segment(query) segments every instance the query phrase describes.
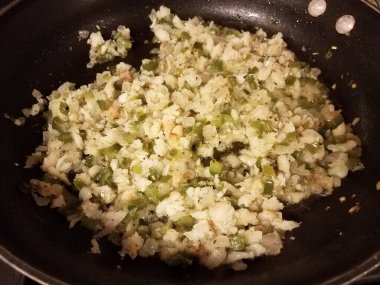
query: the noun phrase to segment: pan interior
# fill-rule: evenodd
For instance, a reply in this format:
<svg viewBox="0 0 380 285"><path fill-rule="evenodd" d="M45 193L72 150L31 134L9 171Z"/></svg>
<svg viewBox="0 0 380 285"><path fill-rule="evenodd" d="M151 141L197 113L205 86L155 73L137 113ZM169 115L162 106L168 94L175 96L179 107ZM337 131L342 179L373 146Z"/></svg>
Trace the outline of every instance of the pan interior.
<svg viewBox="0 0 380 285"><path fill-rule="evenodd" d="M242 1L214 0L176 1L76 0L58 1L37 0L22 2L0 18L0 114L6 113L18 117L22 108L29 107L33 101L30 95L34 87L46 95L66 80L80 84L93 81L96 73L107 67L103 65L90 70L86 68L88 47L84 41L78 41L78 30L87 29L95 32L97 24L106 35L120 24L130 27L134 41L134 47L126 60L138 68L142 58L149 56L150 46L143 41L151 38L148 15L152 9L164 4L184 19L197 15L226 26L253 31L258 25L271 34L281 31L291 50L295 51L298 57L322 69L322 78L328 86L336 84L337 88L330 96L343 111L347 122L357 117L362 119L355 130L363 140L365 170L348 176L340 187L329 198L309 200L297 207L288 207L286 215L302 222L302 226L293 232L295 240L286 239L283 251L279 256L263 258L250 262L248 270L238 273L224 267L211 271L196 265L186 268L170 268L157 260L138 259L121 261L114 246L107 242L101 242L102 255L90 255L90 233L78 226L69 230L65 219L46 208L37 207L31 197L22 193L19 188L20 183L40 174L38 170L26 170L22 168L26 155L30 154L41 141L41 118L32 118L22 127L16 127L1 115L0 122L0 159L1 180L0 219L2 223L0 234L0 252L18 266L40 279L53 284L61 282L87 284L114 284L128 280L129 284L255 284L309 284L330 281L339 284L373 265L371 260L361 268L354 270L379 250L380 226L379 194L375 189L380 167L380 133L377 128L380 117L377 107L380 103L379 91L380 87L380 55L377 50L380 45L380 25L378 15L357 1L330 0L325 14L319 18L312 18L305 13L308 1L263 1ZM335 22L342 13L355 15L357 23L350 37L338 35L334 28ZM352 216L347 211L357 203L361 204L362 210ZM326 60L324 55L334 46L338 46L330 60ZM338 202L341 196L348 198L345 203ZM356 89L351 88L352 83L358 84Z"/></svg>

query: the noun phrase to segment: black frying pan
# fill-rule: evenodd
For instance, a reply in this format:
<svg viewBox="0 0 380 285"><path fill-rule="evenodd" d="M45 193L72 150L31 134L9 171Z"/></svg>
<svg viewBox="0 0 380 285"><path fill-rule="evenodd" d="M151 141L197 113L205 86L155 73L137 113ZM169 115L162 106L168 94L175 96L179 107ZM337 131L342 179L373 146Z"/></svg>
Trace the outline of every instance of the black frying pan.
<svg viewBox="0 0 380 285"><path fill-rule="evenodd" d="M250 262L247 271L237 273L224 267L211 271L196 265L185 269L168 267L159 261L143 259L121 261L114 246L106 242L101 244L103 255L89 254L90 233L80 227L69 230L65 218L45 208L38 208L31 197L19 190L20 183L41 174L36 170L26 170L13 164L23 164L26 157L41 141L41 118L32 118L24 127L17 127L0 117L0 255L12 265L42 281L53 284L178 284L340 284L350 281L377 265L380 254L380 193L374 187L380 176L380 134L379 129L380 111L380 16L359 1L329 0L326 13L317 19L310 17L305 11L309 0L219 0L170 1L166 0L67 0L63 1L36 0L22 2L0 17L0 114L6 112L14 116L20 114L20 109L29 106L33 101L30 95L32 89L36 88L47 94L64 81L83 83L93 81L95 73L105 67L101 66L93 70L86 70L88 48L85 42L78 42L77 31L81 29L95 30L96 24L108 33L120 23L131 28L136 45L127 59L138 68L142 58L148 56L149 46L143 44L143 40L151 38L148 16L150 10L164 4L184 18L198 15L221 24L247 30L260 26L270 33L281 31L290 47L298 56L323 70L322 79L330 86L335 82L337 87L331 96L337 105L344 108L344 115L347 121L359 116L362 120L355 130L363 140L365 170L351 175L343 181L343 186L326 199L309 200L300 206L287 209L287 216L302 222L302 227L294 231L295 241L286 239L283 251L279 256L267 257ZM334 28L336 19L343 14L353 14L358 21L350 37L338 35ZM350 216L346 211L359 202L362 210ZM338 46L329 61L324 56L332 45ZM337 200L342 196L348 197L344 204ZM352 81L359 86L355 89L350 88Z"/></svg>

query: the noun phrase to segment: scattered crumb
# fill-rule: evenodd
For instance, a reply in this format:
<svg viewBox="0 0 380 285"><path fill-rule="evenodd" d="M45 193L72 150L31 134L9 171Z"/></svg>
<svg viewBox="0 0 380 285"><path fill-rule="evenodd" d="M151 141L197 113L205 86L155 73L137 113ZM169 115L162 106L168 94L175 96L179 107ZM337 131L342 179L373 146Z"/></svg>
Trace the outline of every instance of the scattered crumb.
<svg viewBox="0 0 380 285"><path fill-rule="evenodd" d="M79 41L84 40L88 38L90 33L88 30L79 30L78 33L78 37Z"/></svg>
<svg viewBox="0 0 380 285"><path fill-rule="evenodd" d="M295 237L294 236L290 236L289 239L291 240L295 240Z"/></svg>
<svg viewBox="0 0 380 285"><path fill-rule="evenodd" d="M357 117L356 116L352 122L352 126L354 126L358 124L360 120L361 119Z"/></svg>
<svg viewBox="0 0 380 285"><path fill-rule="evenodd" d="M357 84L356 83L352 83L351 86L352 89L356 89L357 88Z"/></svg>
<svg viewBox="0 0 380 285"><path fill-rule="evenodd" d="M353 194L351 197L352 199L356 197L356 194Z"/></svg>
<svg viewBox="0 0 380 285"><path fill-rule="evenodd" d="M339 236L342 236L343 234L341 230L339 233Z"/></svg>
<svg viewBox="0 0 380 285"><path fill-rule="evenodd" d="M243 271L247 269L247 264L246 264L240 260L241 261L238 261L234 262L231 266L232 269L236 271Z"/></svg>
<svg viewBox="0 0 380 285"><path fill-rule="evenodd" d="M351 207L348 211L349 214L353 214L359 212L361 209L361 207L358 202L355 206Z"/></svg>
<svg viewBox="0 0 380 285"><path fill-rule="evenodd" d="M144 40L144 44L148 44L150 42L148 40Z"/></svg>
<svg viewBox="0 0 380 285"><path fill-rule="evenodd" d="M14 166L19 167L20 166L19 163L13 163Z"/></svg>
<svg viewBox="0 0 380 285"><path fill-rule="evenodd" d="M329 211L331 208L332 207L328 206L325 208L325 211Z"/></svg>
<svg viewBox="0 0 380 285"><path fill-rule="evenodd" d="M301 50L304 52L308 51L307 50L305 46L302 46Z"/></svg>
<svg viewBox="0 0 380 285"><path fill-rule="evenodd" d="M315 55L319 55L319 52L313 52L312 55L317 56Z"/></svg>
<svg viewBox="0 0 380 285"><path fill-rule="evenodd" d="M343 203L346 201L346 197L344 196L343 196L339 198L339 200L342 204Z"/></svg>
<svg viewBox="0 0 380 285"><path fill-rule="evenodd" d="M119 253L121 260L125 260L124 259L126 255L126 253L122 250L121 250L117 253Z"/></svg>
<svg viewBox="0 0 380 285"><path fill-rule="evenodd" d="M16 118L12 117L5 113L3 116L7 119L12 121L16 126L20 126L24 125L26 120L25 121L25 117L18 117Z"/></svg>
<svg viewBox="0 0 380 285"><path fill-rule="evenodd" d="M101 29L99 25L96 25L96 27L99 31Z"/></svg>
<svg viewBox="0 0 380 285"><path fill-rule="evenodd" d="M69 48L69 51L72 51L73 49L71 45Z"/></svg>
<svg viewBox="0 0 380 285"><path fill-rule="evenodd" d="M117 265L116 267L119 271L120 270L122 269L121 265Z"/></svg>
<svg viewBox="0 0 380 285"><path fill-rule="evenodd" d="M101 253L99 245L96 239L91 239L91 243L92 247L91 248L91 252L95 254L99 254Z"/></svg>
<svg viewBox="0 0 380 285"><path fill-rule="evenodd" d="M333 50L337 50L338 49L337 46L333 45L334 46L331 46L332 51Z"/></svg>
<svg viewBox="0 0 380 285"><path fill-rule="evenodd" d="M331 51L332 50L330 50L326 52L325 57L326 60L330 60L331 59L333 55Z"/></svg>
<svg viewBox="0 0 380 285"><path fill-rule="evenodd" d="M336 90L336 84L334 83L331 88L334 90Z"/></svg>
<svg viewBox="0 0 380 285"><path fill-rule="evenodd" d="M376 190L380 191L380 182L379 180L376 184Z"/></svg>
<svg viewBox="0 0 380 285"><path fill-rule="evenodd" d="M13 121L16 126L21 126L25 124L25 117L19 117L15 119L13 120L15 121Z"/></svg>

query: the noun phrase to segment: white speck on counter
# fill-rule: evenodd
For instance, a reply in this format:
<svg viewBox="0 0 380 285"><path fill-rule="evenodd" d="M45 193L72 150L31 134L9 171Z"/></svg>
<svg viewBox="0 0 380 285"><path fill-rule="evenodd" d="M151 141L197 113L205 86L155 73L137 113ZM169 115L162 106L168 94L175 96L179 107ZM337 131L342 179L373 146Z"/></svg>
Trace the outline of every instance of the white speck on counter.
<svg viewBox="0 0 380 285"><path fill-rule="evenodd" d="M379 180L376 184L376 190L380 191L380 182Z"/></svg>
<svg viewBox="0 0 380 285"><path fill-rule="evenodd" d="M325 0L313 0L309 3L308 8L308 12L311 16L316 17L320 16L321 15L325 12L326 8L327 5Z"/></svg>
<svg viewBox="0 0 380 285"><path fill-rule="evenodd" d="M339 34L342 34L349 35L349 32L354 28L355 22L355 18L351 15L344 15L338 19L335 26L336 30Z"/></svg>

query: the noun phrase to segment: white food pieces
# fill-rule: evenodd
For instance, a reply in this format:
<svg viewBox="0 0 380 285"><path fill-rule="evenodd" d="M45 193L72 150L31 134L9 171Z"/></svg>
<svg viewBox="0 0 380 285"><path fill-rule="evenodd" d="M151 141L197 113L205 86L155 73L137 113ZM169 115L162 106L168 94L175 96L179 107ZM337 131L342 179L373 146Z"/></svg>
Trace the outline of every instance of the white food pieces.
<svg viewBox="0 0 380 285"><path fill-rule="evenodd" d="M349 35L350 31L354 28L355 22L355 18L351 15L343 15L345 16L341 16L337 21L335 27L336 31L340 34Z"/></svg>
<svg viewBox="0 0 380 285"><path fill-rule="evenodd" d="M96 82L76 88L74 83L65 82L48 97L47 127L43 134L43 143L27 160L27 167L41 163L49 181L33 181L33 196L38 205L62 208L70 205L70 226L79 221L93 229L95 240L105 236L122 247L121 255L148 257L154 255L169 263L181 261L187 264L197 261L211 269L226 263L236 270L243 270L248 266L242 261L264 255L274 255L280 252L286 233L301 225L298 221L283 220L282 212L286 204L299 202L312 195L329 195L350 171L362 170L360 140L344 121L341 110L337 110L328 98L326 87L317 79L321 72L296 59L279 32L269 38L263 30L252 33L221 27L212 22L206 22L197 17L184 21L172 14L167 7L151 12L151 28L155 35L153 41L160 46L152 52L155 57L143 59L139 70L124 63L96 75ZM125 56L131 45L130 30L120 25L108 41L98 32L90 34L90 65ZM24 110L24 116L32 116L43 110L46 104L40 92L33 91L37 102L32 109ZM309 5L313 16L321 15L326 7L326 2L313 0ZM65 192L65 187L72 187L75 198ZM98 253L95 242L93 248Z"/></svg>
<svg viewBox="0 0 380 285"><path fill-rule="evenodd" d="M308 12L311 16L316 17L320 16L321 15L325 12L326 8L327 5L325 0L311 0L313 1L309 2L308 8Z"/></svg>

